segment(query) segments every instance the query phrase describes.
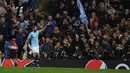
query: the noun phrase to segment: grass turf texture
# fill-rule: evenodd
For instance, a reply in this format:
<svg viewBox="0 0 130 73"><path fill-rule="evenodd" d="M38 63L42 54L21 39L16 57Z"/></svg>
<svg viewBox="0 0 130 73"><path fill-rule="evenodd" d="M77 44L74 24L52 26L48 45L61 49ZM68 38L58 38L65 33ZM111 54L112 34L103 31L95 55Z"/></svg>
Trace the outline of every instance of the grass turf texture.
<svg viewBox="0 0 130 73"><path fill-rule="evenodd" d="M86 69L72 68L33 68L29 67L27 68L23 68L11 67L13 68L7 67L0 67L0 73L130 73L130 71L126 70L90 70Z"/></svg>

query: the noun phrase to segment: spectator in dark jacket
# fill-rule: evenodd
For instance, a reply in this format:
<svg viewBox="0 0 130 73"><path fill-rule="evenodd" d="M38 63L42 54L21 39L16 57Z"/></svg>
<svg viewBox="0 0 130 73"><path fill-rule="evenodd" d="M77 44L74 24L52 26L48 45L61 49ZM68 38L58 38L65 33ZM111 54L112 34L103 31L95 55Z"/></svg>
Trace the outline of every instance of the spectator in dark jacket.
<svg viewBox="0 0 130 73"><path fill-rule="evenodd" d="M8 26L5 21L5 18L4 17L0 17L0 33L5 37L7 37L8 33Z"/></svg>
<svg viewBox="0 0 130 73"><path fill-rule="evenodd" d="M121 44L118 44L115 51L115 60L122 60L123 53L123 49Z"/></svg>
<svg viewBox="0 0 130 73"><path fill-rule="evenodd" d="M5 40L4 41L3 35L0 35L0 50L3 54L4 50Z"/></svg>
<svg viewBox="0 0 130 73"><path fill-rule="evenodd" d="M48 26L46 30L46 36L49 36L49 38L52 34L55 26L57 26L56 21L52 19L52 16L50 15L49 14L48 19L45 23L45 26L50 23L51 25Z"/></svg>
<svg viewBox="0 0 130 73"><path fill-rule="evenodd" d="M26 35L23 31L22 33L22 29L19 29L19 32L16 37L17 42L19 50L18 53L19 51L18 56L19 59L21 55L21 53L23 50L23 46L27 36Z"/></svg>
<svg viewBox="0 0 130 73"><path fill-rule="evenodd" d="M129 45L127 50L126 53L126 59L129 60L130 60L130 45Z"/></svg>
<svg viewBox="0 0 130 73"><path fill-rule="evenodd" d="M52 54L53 46L50 41L50 38L46 38L46 43L44 44L42 44L41 49L42 49L42 53L44 56L44 58L50 58Z"/></svg>

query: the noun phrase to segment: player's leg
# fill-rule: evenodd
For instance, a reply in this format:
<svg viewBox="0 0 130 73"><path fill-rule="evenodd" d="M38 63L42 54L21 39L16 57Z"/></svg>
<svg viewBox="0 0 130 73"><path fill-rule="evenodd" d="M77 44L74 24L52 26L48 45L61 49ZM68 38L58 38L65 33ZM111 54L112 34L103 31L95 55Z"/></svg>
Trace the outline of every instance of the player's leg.
<svg viewBox="0 0 130 73"><path fill-rule="evenodd" d="M35 67L36 67L36 61L35 56L36 58L35 49L36 48L32 48L32 56L33 62L32 66Z"/></svg>
<svg viewBox="0 0 130 73"><path fill-rule="evenodd" d="M39 64L39 60L40 56L39 52L39 48L33 48L33 57L34 63L33 61L34 67L40 67Z"/></svg>
<svg viewBox="0 0 130 73"><path fill-rule="evenodd" d="M40 57L39 53L36 53L35 59L36 61L35 60L36 67L40 67L39 62Z"/></svg>
<svg viewBox="0 0 130 73"><path fill-rule="evenodd" d="M36 58L35 56L36 62L36 66L39 67L40 67L39 63L40 55L39 51L39 47L36 48L36 54L35 52Z"/></svg>

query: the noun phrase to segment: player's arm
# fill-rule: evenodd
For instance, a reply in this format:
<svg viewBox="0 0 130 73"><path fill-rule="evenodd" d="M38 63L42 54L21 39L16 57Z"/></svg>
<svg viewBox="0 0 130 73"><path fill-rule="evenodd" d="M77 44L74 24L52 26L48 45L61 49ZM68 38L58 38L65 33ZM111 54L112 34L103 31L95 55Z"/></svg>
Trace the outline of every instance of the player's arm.
<svg viewBox="0 0 130 73"><path fill-rule="evenodd" d="M31 38L31 32L25 42L25 44L23 48L24 50L26 48L29 43L29 39Z"/></svg>
<svg viewBox="0 0 130 73"><path fill-rule="evenodd" d="M25 42L25 45L28 45L29 43L29 39L27 38Z"/></svg>
<svg viewBox="0 0 130 73"><path fill-rule="evenodd" d="M44 25L44 28L39 31L44 32L49 25L51 25L51 23L49 21L48 23L45 27Z"/></svg>

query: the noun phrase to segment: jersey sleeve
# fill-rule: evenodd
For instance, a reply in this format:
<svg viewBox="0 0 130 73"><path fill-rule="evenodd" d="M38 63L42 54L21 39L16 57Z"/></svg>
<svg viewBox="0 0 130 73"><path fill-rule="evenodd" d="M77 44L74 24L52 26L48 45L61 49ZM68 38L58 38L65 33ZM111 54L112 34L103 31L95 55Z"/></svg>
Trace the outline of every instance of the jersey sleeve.
<svg viewBox="0 0 130 73"><path fill-rule="evenodd" d="M39 35L42 31L43 30L38 30L37 32Z"/></svg>

